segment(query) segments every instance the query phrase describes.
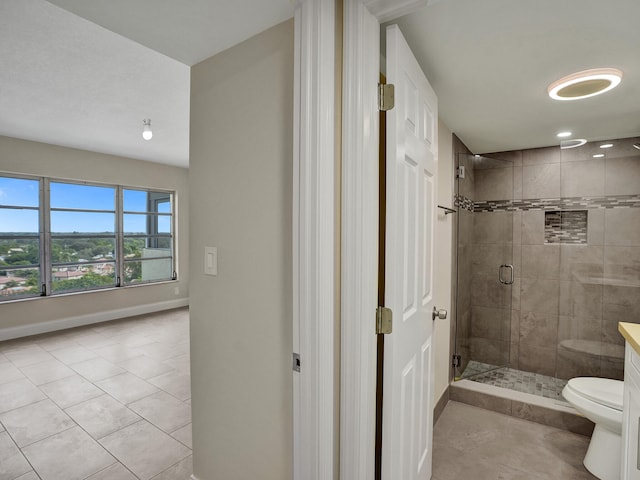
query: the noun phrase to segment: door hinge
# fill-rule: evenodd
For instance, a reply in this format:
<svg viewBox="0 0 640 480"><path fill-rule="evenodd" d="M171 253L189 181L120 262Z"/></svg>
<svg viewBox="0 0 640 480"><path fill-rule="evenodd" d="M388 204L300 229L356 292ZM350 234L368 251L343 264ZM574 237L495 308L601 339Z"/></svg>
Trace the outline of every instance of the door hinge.
<svg viewBox="0 0 640 480"><path fill-rule="evenodd" d="M301 365L300 356L298 353L293 353L292 358L292 362L293 370L297 372L300 372Z"/></svg>
<svg viewBox="0 0 640 480"><path fill-rule="evenodd" d="M452 357L452 366L455 368L457 368L461 366L461 356L456 354L455 353Z"/></svg>
<svg viewBox="0 0 640 480"><path fill-rule="evenodd" d="M381 306L378 306L376 312L376 334L392 334L392 310Z"/></svg>
<svg viewBox="0 0 640 480"><path fill-rule="evenodd" d="M386 111L390 110L394 108L394 84L378 84L378 105L380 111Z"/></svg>

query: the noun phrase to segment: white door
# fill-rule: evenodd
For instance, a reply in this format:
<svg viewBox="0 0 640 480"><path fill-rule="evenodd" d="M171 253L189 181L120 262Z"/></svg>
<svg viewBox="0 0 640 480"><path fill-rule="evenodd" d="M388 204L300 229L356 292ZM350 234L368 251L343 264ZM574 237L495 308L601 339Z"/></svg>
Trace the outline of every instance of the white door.
<svg viewBox="0 0 640 480"><path fill-rule="evenodd" d="M432 335L434 232L437 162L437 98L396 24L387 28L387 83L395 84L395 107L387 113L386 155L387 177L385 306L393 310L393 332L385 336L383 393L382 480L425 480L431 478L433 415L433 356Z"/></svg>

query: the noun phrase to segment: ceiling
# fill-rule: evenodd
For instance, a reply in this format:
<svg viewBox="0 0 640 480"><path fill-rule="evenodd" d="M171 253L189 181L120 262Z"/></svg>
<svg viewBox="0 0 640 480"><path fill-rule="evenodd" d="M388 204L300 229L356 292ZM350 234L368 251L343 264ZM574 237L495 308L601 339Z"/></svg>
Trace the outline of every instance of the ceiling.
<svg viewBox="0 0 640 480"><path fill-rule="evenodd" d="M440 118L476 154L560 144L556 134L564 129L573 132L575 138L594 140L631 137L640 134L640 30L637 20L640 16L640 2L636 0L538 0L531 2L508 0L442 0L396 21L400 27L438 96ZM556 101L549 98L546 86L568 74L599 67L616 67L625 73L622 82L616 89L598 96L578 101Z"/></svg>
<svg viewBox="0 0 640 480"><path fill-rule="evenodd" d="M192 0L183 3L172 0L1 0L0 11L0 135L15 137L186 167L189 159L189 110L190 66L293 16L294 0ZM509 0L429 0L429 5L397 21L438 95L440 119L476 154L557 144L556 132L571 129L575 136L593 140L640 135L640 31L636 23L640 15L640 3L636 0L538 0L534 3ZM617 67L625 73L621 86L603 95L577 102L555 102L546 95L546 85L569 73L596 67ZM154 138L145 142L141 136L143 118L151 118Z"/></svg>
<svg viewBox="0 0 640 480"><path fill-rule="evenodd" d="M190 66L291 17L295 8L290 0L190 0L186 2L171 0L54 0L0 0L0 135L49 143L184 167L188 167L189 151ZM143 140L141 134L145 117L151 119L154 136L150 141Z"/></svg>

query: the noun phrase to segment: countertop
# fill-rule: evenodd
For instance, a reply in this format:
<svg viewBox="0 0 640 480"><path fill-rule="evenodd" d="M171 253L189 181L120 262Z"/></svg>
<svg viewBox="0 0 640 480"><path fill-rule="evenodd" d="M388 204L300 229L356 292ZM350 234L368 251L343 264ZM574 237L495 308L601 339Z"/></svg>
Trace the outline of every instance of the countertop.
<svg viewBox="0 0 640 480"><path fill-rule="evenodd" d="M633 348L640 356L640 324L622 322L618 322L618 329L625 339Z"/></svg>

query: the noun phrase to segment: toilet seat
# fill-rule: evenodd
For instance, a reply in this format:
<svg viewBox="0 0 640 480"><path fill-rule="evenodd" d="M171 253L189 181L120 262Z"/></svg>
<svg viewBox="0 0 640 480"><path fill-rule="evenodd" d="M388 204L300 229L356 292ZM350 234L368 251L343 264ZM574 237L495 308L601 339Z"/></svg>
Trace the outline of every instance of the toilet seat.
<svg viewBox="0 0 640 480"><path fill-rule="evenodd" d="M573 392L599 404L621 411L623 410L623 381L604 378L590 377L578 377L568 380L567 387Z"/></svg>

